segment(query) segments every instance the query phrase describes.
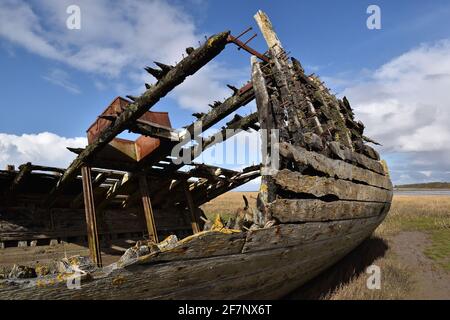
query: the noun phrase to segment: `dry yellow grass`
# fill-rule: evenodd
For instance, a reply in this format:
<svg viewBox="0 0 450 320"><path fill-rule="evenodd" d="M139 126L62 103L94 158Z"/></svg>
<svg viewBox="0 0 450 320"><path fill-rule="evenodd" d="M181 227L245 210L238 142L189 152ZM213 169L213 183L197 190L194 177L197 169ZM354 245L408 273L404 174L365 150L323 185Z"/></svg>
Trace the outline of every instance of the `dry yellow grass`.
<svg viewBox="0 0 450 320"><path fill-rule="evenodd" d="M227 219L230 215L235 213L239 208L243 208L244 204L243 195L245 195L249 201L249 205L255 207L256 203L257 192L228 192L203 205L201 208L204 210L205 214L209 219L215 217L215 215L220 214L223 218Z"/></svg>
<svg viewBox="0 0 450 320"><path fill-rule="evenodd" d="M400 262L396 253L389 246L390 241L401 231L420 231L429 235L432 243L425 248L424 253L442 267L450 270L450 196L394 196L394 199L390 212L385 220L374 233L374 235L336 265L302 288L288 297L294 299L402 299L408 297L414 287L414 276L409 268ZM241 196L245 194L249 200L251 205L255 205L257 192L230 192L219 197L202 207L208 217L218 214L227 217L245 204ZM368 276L365 272L366 267L372 264L379 266L382 270L382 281L383 285L381 290L368 290L366 284Z"/></svg>
<svg viewBox="0 0 450 320"><path fill-rule="evenodd" d="M383 223L377 230L379 234L388 236L405 230L428 231L450 228L450 197L446 196L410 196L396 195L389 213L386 219Z"/></svg>

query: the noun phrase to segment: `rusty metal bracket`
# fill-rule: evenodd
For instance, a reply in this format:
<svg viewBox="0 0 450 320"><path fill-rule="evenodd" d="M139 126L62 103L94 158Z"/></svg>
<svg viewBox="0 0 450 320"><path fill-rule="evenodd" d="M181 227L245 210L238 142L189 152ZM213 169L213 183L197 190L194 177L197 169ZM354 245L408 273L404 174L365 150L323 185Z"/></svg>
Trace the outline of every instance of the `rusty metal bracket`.
<svg viewBox="0 0 450 320"><path fill-rule="evenodd" d="M264 54L262 54L256 50L247 45L252 40L258 35L256 33L245 42L242 42L242 41L238 39L241 37L252 29L251 27L250 27L236 37L232 35L228 35L228 42L233 43L238 46L238 50L242 49L253 55L257 57L261 60L265 62L269 63L270 59Z"/></svg>

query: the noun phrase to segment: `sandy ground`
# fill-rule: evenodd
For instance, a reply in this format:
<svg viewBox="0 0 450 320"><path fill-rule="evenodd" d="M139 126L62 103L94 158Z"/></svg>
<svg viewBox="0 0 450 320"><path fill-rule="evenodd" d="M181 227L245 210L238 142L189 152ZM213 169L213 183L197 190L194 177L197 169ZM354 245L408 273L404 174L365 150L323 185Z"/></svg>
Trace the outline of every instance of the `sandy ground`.
<svg viewBox="0 0 450 320"><path fill-rule="evenodd" d="M395 236L390 242L391 248L394 252L402 264L406 266L412 271L413 277L416 283L415 288L406 299L428 299L432 300L439 299L450 299L450 273L446 272L440 268L430 259L423 254L424 250L431 242L428 236L424 233L416 231L410 231L406 232L402 232Z"/></svg>

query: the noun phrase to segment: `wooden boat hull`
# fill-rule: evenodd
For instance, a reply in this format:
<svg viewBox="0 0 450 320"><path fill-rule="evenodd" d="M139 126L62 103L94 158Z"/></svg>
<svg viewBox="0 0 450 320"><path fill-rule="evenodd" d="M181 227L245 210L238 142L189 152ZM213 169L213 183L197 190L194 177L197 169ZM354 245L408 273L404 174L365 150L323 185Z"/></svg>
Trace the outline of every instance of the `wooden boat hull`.
<svg viewBox="0 0 450 320"><path fill-rule="evenodd" d="M368 237L384 218L386 213L386 209L377 215L370 217L337 221L279 225L242 234L206 233L168 252L151 257L146 257L126 267L117 269L106 275L99 273L93 275L94 279L87 281L81 280L81 289L68 289L65 280L55 284L42 282L37 285L14 285L3 283L0 287L0 299L276 299L284 296L335 263ZM203 245L204 250L200 252L196 248ZM211 236L217 240L212 241Z"/></svg>
<svg viewBox="0 0 450 320"><path fill-rule="evenodd" d="M176 195L186 198L181 202L190 213L192 230L195 234L180 241L172 248L143 256L114 268L110 266L96 271L83 278L79 289L69 289L66 284L67 275L23 281L11 280L0 282L0 299L276 299L284 296L335 263L369 236L382 221L389 210L392 199L392 186L387 169L376 150L366 144L373 141L363 135L364 125L357 121L347 99L337 99L316 76L306 75L298 59L288 59L266 16L258 11L257 21L269 46L269 55L259 55L262 61L252 57L252 84L245 90L236 90L233 96L222 103L218 103L209 114L200 117L204 124L219 121L255 97L258 110L257 116L251 115L246 121L226 123L234 128L250 128L248 124L258 119L262 140L271 143L262 147L261 183L255 211L247 226L237 224L238 213L234 222L238 232L225 228L200 232L194 201L198 206L200 199L211 198L250 179L244 172L219 179L222 174L207 175L206 182L198 180L186 189L186 176L177 178L184 189L166 194L167 202L176 203ZM138 100L135 109L144 111L158 97L188 75L178 66L189 63L197 56L201 63L209 61L233 38L225 33L212 38L217 48L200 48L179 64ZM114 124L102 133L103 138L89 146L64 173L53 190L53 195L72 180L90 153L101 148L109 138L122 131L133 116L119 117ZM92 255L100 262L97 227L90 223L96 218L91 178L84 174L85 189L86 213ZM143 186L148 222L153 219L148 192ZM277 130L279 139L266 136L266 130ZM272 162L275 158L281 161L275 170ZM190 68L194 71L201 66L196 61ZM191 190L200 190L196 197L192 197ZM207 140L203 145L212 146L211 140ZM149 227L149 235L157 233ZM161 154L171 149L171 144Z"/></svg>

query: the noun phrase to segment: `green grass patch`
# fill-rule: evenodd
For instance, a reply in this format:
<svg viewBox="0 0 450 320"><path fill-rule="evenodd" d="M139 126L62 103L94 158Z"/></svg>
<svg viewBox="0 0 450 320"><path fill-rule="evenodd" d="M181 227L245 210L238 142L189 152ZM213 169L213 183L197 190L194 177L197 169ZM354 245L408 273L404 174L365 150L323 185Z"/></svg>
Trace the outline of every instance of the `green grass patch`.
<svg viewBox="0 0 450 320"><path fill-rule="evenodd" d="M423 215L421 216L417 215L411 216L402 216L398 215L394 216L388 216L385 223L389 225L389 231L396 233L400 231L419 231L424 232L445 229L450 233L448 229L450 225L450 217L436 217Z"/></svg>
<svg viewBox="0 0 450 320"><path fill-rule="evenodd" d="M438 230L434 230L430 232L432 243L429 247L426 248L424 252L429 258L433 260L445 269L445 270L450 271L450 229L440 229Z"/></svg>

